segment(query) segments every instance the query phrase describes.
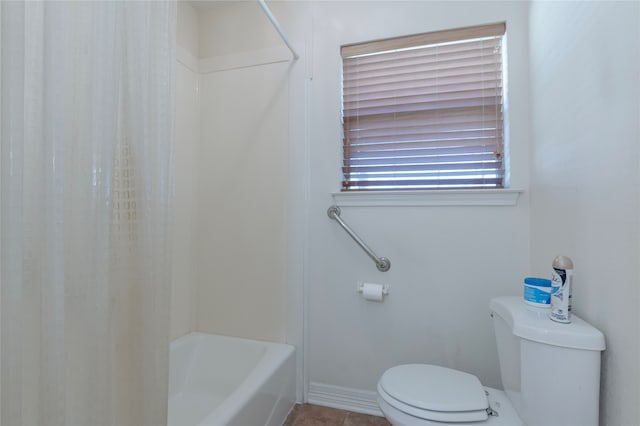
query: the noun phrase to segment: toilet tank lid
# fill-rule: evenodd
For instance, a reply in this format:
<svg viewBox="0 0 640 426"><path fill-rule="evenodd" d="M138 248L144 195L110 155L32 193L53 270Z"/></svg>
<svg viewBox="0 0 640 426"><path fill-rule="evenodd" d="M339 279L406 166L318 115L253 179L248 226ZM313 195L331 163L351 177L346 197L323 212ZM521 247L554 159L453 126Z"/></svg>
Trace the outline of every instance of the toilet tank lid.
<svg viewBox="0 0 640 426"><path fill-rule="evenodd" d="M601 351L605 349L605 340L602 332L575 315L571 314L571 323L566 324L553 321L549 317L549 309L532 307L524 303L520 297L503 296L491 299L490 304L491 312L500 316L510 327L514 335L529 340L550 345L576 349Z"/></svg>

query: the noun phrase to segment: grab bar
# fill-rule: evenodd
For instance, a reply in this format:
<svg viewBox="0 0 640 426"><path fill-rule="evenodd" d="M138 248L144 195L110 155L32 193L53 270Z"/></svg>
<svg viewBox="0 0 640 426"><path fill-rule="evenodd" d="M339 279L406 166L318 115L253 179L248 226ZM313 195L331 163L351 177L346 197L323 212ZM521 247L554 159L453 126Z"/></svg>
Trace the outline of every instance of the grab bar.
<svg viewBox="0 0 640 426"><path fill-rule="evenodd" d="M327 213L330 218L336 220L349 235L366 253L375 263L378 270L382 272L387 272L390 268L390 260L384 257L378 257L362 240L340 217L340 208L335 205L328 208Z"/></svg>

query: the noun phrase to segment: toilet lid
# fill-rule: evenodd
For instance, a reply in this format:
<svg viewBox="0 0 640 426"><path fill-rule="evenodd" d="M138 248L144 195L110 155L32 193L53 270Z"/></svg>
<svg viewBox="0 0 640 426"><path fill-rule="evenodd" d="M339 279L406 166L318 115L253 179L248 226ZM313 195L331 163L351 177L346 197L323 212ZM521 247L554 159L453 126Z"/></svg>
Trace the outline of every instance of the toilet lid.
<svg viewBox="0 0 640 426"><path fill-rule="evenodd" d="M379 384L388 395L402 403L410 406L425 410L443 412L456 412L485 411L488 407L488 401L484 389L476 376L456 370L438 366L423 364L399 365L388 370L382 375Z"/></svg>

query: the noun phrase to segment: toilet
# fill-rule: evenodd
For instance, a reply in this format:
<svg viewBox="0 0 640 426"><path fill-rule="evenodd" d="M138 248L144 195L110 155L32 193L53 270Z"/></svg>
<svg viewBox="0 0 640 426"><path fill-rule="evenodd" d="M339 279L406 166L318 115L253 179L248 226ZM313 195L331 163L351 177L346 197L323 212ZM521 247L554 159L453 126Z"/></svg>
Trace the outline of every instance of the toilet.
<svg viewBox="0 0 640 426"><path fill-rule="evenodd" d="M490 311L495 333L503 390L483 386L477 377L471 374L444 367L426 364L409 364L392 367L383 373L377 385L378 403L383 414L393 426L411 426L453 424L465 424L499 426L598 426L599 416L600 358L605 346L604 336L601 332L573 314L569 325L549 320L549 309L533 307L524 303L520 297L500 297L490 300Z"/></svg>

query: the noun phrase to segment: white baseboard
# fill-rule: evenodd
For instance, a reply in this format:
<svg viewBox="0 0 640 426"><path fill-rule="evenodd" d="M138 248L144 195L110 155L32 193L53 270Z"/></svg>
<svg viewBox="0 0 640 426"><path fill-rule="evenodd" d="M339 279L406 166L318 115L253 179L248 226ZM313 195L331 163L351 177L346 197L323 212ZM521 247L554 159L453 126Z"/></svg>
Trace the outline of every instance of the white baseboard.
<svg viewBox="0 0 640 426"><path fill-rule="evenodd" d="M377 403L377 394L376 392L330 385L320 383L310 382L308 392L308 403L336 408L366 414L378 416L383 416Z"/></svg>

